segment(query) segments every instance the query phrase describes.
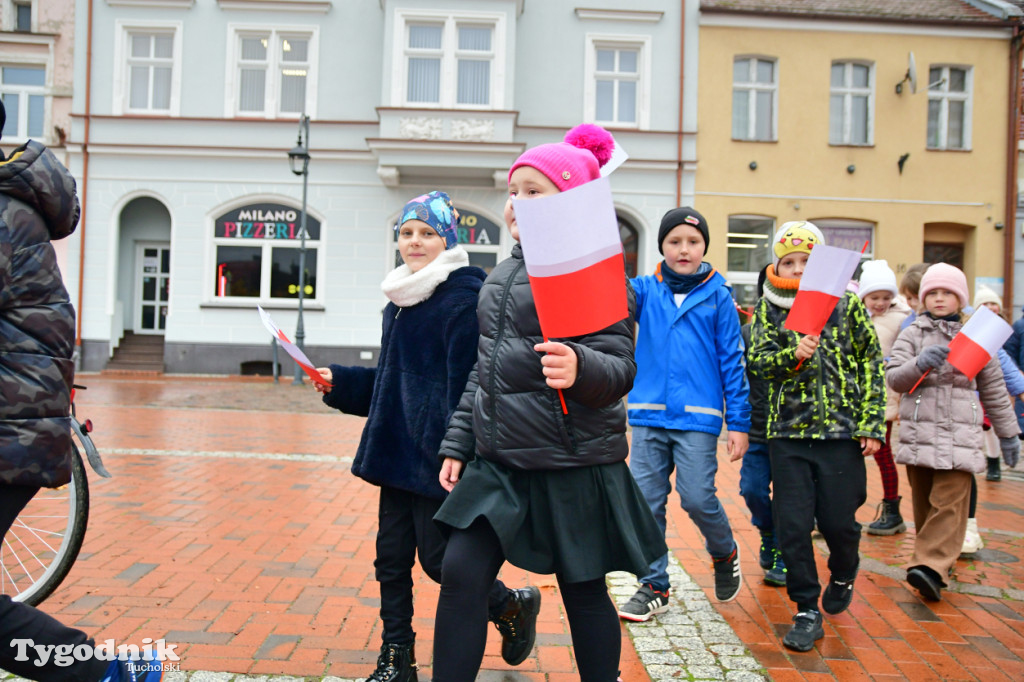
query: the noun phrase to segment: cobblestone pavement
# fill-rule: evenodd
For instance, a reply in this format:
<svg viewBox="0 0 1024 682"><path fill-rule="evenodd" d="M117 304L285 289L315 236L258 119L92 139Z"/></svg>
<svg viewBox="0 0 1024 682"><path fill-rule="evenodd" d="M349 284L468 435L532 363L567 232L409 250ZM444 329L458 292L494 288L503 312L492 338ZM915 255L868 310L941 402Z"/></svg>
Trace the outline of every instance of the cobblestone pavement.
<svg viewBox="0 0 1024 682"><path fill-rule="evenodd" d="M79 416L96 422L94 437L115 479L91 478L92 510L85 546L69 577L43 607L65 622L85 630L97 639L138 644L145 636L178 645L181 671L165 676L171 682L363 681L373 667L379 645L378 596L372 567L376 514L376 490L347 472L364 420L326 409L312 389L254 379L206 377L122 377L82 374L78 380L90 387L77 397ZM903 579L914 532L889 537L863 536L861 571L850 610L838 616L826 616L826 636L811 653L795 654L780 645L794 611L783 590L763 584L757 558L759 538L738 492L738 465L720 459L719 492L741 548L745 587L735 601L724 604L709 600L714 578L702 540L673 495L670 499L667 540L672 551L672 609L643 624L623 624L622 670L625 681L696 679L741 680L858 679L1024 679L1024 522L1024 473L1013 471L996 484L979 477L979 522L987 546L971 560L961 560L942 603L923 603ZM491 633L480 678L484 682L565 682L578 679L555 580L506 565L501 576L511 585L534 584L544 593L535 652L519 668L501 662L497 633ZM429 679L437 587L417 570L415 626L422 681ZM868 461L869 496L857 519L869 524L881 495L877 466ZM608 580L614 600L625 601L637 587L632 575L612 574ZM827 581L827 549L818 538L819 575ZM910 489L901 476L901 493L909 499Z"/></svg>

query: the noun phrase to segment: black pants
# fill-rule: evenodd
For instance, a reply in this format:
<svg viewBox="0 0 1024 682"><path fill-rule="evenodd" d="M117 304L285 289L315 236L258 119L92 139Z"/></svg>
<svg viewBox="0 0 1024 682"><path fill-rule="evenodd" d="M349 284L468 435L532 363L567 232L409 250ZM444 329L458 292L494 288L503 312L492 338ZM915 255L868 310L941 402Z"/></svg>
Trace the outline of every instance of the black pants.
<svg viewBox="0 0 1024 682"><path fill-rule="evenodd" d="M828 566L835 579L844 580L855 577L859 564L859 544L862 526L855 519L856 510L866 501L866 470L860 444L854 440L771 439L770 445L773 485L773 505L776 535L787 569L786 587L790 598L801 611L818 608L820 590L811 535L815 521L829 548Z"/></svg>
<svg viewBox="0 0 1024 682"><path fill-rule="evenodd" d="M453 529L443 563L441 592L435 621L433 667L433 682L473 682L477 677L486 645L487 627L486 593L505 560L498 537L485 519L479 518L466 530ZM577 583L569 583L556 575L569 625L581 682L613 682L617 679L621 645L621 633L617 612L610 598L603 578Z"/></svg>
<svg viewBox="0 0 1024 682"><path fill-rule="evenodd" d="M414 612L412 569L418 552L421 567L432 580L441 584L442 564L447 542L432 519L443 501L389 487L382 486L380 490L376 545L375 574L380 586L380 614L383 625L382 641L386 643L412 644L415 636L412 626ZM493 579L488 597L489 612L493 616L500 615L507 606L508 590L502 582Z"/></svg>
<svg viewBox="0 0 1024 682"><path fill-rule="evenodd" d="M110 662L95 660L74 663L68 666L55 666L52 654L45 666L35 666L35 654L31 649L27 649L28 661L15 661L18 650L11 643L13 639L31 639L35 645L93 645L93 641L83 632L65 626L52 617L31 606L13 601L6 595L0 595L0 668L28 679L49 682L98 682L105 671ZM21 511L38 491L38 487L16 486L0 484L0 540L4 537Z"/></svg>

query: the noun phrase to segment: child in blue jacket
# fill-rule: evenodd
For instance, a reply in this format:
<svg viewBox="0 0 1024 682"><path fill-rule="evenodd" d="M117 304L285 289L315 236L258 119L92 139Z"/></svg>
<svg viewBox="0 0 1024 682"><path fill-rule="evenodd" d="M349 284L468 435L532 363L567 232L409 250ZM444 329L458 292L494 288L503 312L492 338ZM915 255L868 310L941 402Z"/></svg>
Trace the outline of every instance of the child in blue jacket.
<svg viewBox="0 0 1024 682"><path fill-rule="evenodd" d="M741 586L739 551L725 512L716 495L717 444L724 420L727 424L730 461L739 460L747 450L750 421L749 391L744 369L744 346L731 292L724 277L703 259L710 239L706 219L691 207L680 207L665 213L659 231L659 251L666 257L653 274L630 280L636 292L638 333L636 353L637 375L628 402L632 438L630 469L664 533L671 471L677 469L676 488L682 505L705 538L705 545L713 560L716 599L724 602L734 600ZM641 622L668 609L667 554L652 563L636 594L618 610L621 618Z"/></svg>

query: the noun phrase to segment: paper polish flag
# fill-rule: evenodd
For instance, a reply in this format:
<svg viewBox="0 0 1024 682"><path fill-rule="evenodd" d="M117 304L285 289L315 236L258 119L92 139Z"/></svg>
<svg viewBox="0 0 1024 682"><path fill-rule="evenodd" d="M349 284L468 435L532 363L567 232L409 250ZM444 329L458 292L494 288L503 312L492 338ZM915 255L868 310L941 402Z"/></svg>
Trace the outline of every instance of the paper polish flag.
<svg viewBox="0 0 1024 682"><path fill-rule="evenodd" d="M269 315L261 306L257 306L258 312L265 327L285 350L307 374L313 381L331 389L332 384L324 380L308 358L299 347L292 343L285 334L276 324Z"/></svg>
<svg viewBox="0 0 1024 682"><path fill-rule="evenodd" d="M628 316L623 250L608 178L600 178L573 189L538 199L512 199L525 262L542 331L546 338L574 337L598 331Z"/></svg>
<svg viewBox="0 0 1024 682"><path fill-rule="evenodd" d="M959 332L949 343L950 352L946 361L972 380L996 354L1013 332L1012 327L995 313L982 305L971 316Z"/></svg>
<svg viewBox="0 0 1024 682"><path fill-rule="evenodd" d="M814 245L802 277L796 297L785 322L785 328L802 334L817 335L822 331L829 317L846 290L860 259L860 254L854 251L825 245Z"/></svg>

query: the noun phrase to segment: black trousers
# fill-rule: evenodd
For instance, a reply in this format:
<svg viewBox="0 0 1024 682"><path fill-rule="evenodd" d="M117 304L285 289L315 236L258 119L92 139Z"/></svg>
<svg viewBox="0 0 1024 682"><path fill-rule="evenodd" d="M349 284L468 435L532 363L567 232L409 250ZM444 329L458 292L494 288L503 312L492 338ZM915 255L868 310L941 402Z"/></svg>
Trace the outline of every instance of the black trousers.
<svg viewBox="0 0 1024 682"><path fill-rule="evenodd" d="M833 576L839 580L852 579L858 570L861 526L855 519L856 510L866 501L866 469L860 445L857 440L772 439L769 443L773 483L773 506L776 535L787 570L786 586L790 599L796 603L799 610L817 609L821 590L817 575L814 549L811 536L815 521L830 550L828 566Z"/></svg>
<svg viewBox="0 0 1024 682"><path fill-rule="evenodd" d="M411 623L414 615L412 569L418 552L421 567L432 580L441 584L443 558L447 542L432 519L443 501L390 487L382 486L380 490L376 545L375 576L380 585L380 614L383 625L383 643L410 644L414 642L415 634ZM493 580L488 595L489 612L492 618L502 614L507 606L508 590L502 582Z"/></svg>
<svg viewBox="0 0 1024 682"><path fill-rule="evenodd" d="M484 596L505 560L499 539L485 518L478 518L468 529L453 529L444 559L443 578L435 623L433 669L433 682L473 682L477 677L486 646L487 622ZM603 578L570 584L556 574L569 626L581 682L614 682L618 675L618 666L621 650L621 631L616 609L610 598Z"/></svg>
<svg viewBox="0 0 1024 682"><path fill-rule="evenodd" d="M52 654L45 665L35 666L36 655L31 649L27 650L29 661L15 661L18 650L10 643L15 639L31 639L35 645L93 645L93 641L83 632L65 626L49 615L31 606L13 601L6 595L0 595L0 668L25 678L47 682L96 682L101 679L110 662L95 660L82 662L76 661L70 666L55 666ZM21 511L38 491L39 487L15 486L0 484L0 540L4 537Z"/></svg>

